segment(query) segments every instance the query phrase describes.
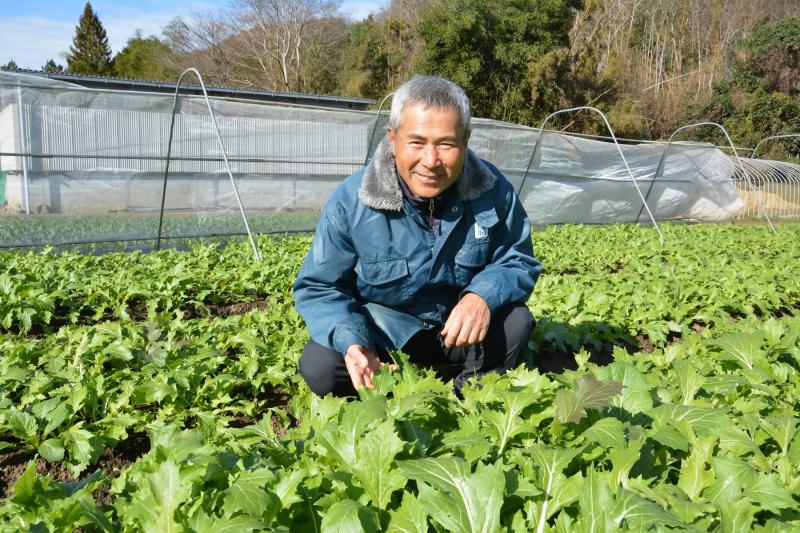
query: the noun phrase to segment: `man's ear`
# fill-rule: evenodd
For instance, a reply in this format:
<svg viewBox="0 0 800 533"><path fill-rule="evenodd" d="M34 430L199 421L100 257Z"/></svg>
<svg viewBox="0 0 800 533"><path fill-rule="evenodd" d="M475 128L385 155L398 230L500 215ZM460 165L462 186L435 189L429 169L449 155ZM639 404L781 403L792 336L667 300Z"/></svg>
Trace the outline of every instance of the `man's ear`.
<svg viewBox="0 0 800 533"><path fill-rule="evenodd" d="M387 136L391 146L391 149L393 156L395 152L395 145L396 139L395 132L392 127L388 127L387 130Z"/></svg>

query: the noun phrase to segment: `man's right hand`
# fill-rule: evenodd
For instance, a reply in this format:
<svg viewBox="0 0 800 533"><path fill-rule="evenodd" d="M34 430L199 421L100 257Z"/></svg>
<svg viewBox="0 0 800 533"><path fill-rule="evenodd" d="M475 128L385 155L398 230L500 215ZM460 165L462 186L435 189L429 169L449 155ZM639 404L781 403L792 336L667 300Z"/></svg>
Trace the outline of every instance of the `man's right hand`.
<svg viewBox="0 0 800 533"><path fill-rule="evenodd" d="M372 379L374 373L387 363L381 362L377 355L370 349L364 346L354 344L349 347L344 358L345 364L354 387L358 390L359 387L364 386L370 389L375 388ZM394 370L397 365L391 364L388 369Z"/></svg>

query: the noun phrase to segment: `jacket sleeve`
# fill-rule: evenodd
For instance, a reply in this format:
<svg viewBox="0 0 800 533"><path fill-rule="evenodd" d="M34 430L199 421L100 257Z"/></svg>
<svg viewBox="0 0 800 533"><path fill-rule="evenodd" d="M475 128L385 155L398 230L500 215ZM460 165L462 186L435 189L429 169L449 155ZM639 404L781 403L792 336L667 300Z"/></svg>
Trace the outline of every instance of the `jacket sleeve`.
<svg viewBox="0 0 800 533"><path fill-rule="evenodd" d="M360 344L374 349L369 323L356 299L355 292L355 267L357 258L342 211L344 207L332 201L324 210L318 222L313 243L293 288L297 311L303 316L313 340L344 355L348 347L354 344Z"/></svg>
<svg viewBox="0 0 800 533"><path fill-rule="evenodd" d="M496 204L496 210L500 219L493 230L491 256L486 266L474 276L461 295L470 292L477 294L486 302L492 313L504 306L516 302L525 302L530 297L542 268L540 262L534 257L529 218L511 185L506 179L499 179Z"/></svg>

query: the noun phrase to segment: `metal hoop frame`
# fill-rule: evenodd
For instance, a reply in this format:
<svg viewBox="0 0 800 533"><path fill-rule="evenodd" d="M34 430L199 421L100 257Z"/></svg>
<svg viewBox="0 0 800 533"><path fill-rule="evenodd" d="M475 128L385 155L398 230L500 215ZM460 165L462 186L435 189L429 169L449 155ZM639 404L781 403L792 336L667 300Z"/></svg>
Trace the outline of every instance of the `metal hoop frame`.
<svg viewBox="0 0 800 533"><path fill-rule="evenodd" d="M658 235L660 243L664 245L664 237L649 207L621 149L613 130L609 123L605 114L597 108L588 106L581 106L570 108L557 111L547 116L542 123L539 130L539 134L536 139L532 153L524 175L517 192L519 197L532 167L541 139L545 132L545 126L550 119L560 114L569 113L584 110L592 111L600 115L604 122L608 130L629 175L645 208Z"/></svg>
<svg viewBox="0 0 800 533"><path fill-rule="evenodd" d="M230 165L215 114L212 108L203 79L199 71L194 68L188 68L179 76L176 86L173 102L173 107L167 148L167 152L162 193L156 249L161 250L163 220L172 144L179 92L184 76L188 73L193 73L199 81L223 157L227 173L229 177L253 252L257 261L261 261L261 257L251 230Z"/></svg>
<svg viewBox="0 0 800 533"><path fill-rule="evenodd" d="M736 160L742 169L743 174L764 216L773 232L776 232L775 226L770 219L768 213L756 194L755 187L750 177L746 167L739 156L737 151L727 130L720 124L713 122L700 122L679 127L671 134L663 152L647 193L647 197L643 198L643 206L650 212L647 200L655 182L663 172L664 164L667 152L676 134L683 130L693 128L709 126L719 128L725 136L734 154ZM637 217L637 222L641 213L641 208ZM753 154L758 148L759 144L755 148Z"/></svg>

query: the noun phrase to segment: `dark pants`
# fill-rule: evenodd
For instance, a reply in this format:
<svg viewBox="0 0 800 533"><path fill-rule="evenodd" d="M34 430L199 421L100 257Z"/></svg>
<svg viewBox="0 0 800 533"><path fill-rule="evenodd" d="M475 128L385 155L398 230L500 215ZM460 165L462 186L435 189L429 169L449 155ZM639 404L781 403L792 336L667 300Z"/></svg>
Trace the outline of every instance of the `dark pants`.
<svg viewBox="0 0 800 533"><path fill-rule="evenodd" d="M445 378L454 377L454 389L459 392L465 381L471 377L479 377L488 372L495 371L502 374L517 366L523 359L535 322L526 304L512 304L498 310L492 315L487 336L482 343L461 347L446 348L438 329L420 331L402 347L402 351L408 355L411 362L425 366L441 365L445 367ZM310 340L304 349L299 365L299 370L311 390L321 396L331 392L336 396L350 396L356 394L345 365L343 355ZM383 361L391 361L386 352L377 354Z"/></svg>

